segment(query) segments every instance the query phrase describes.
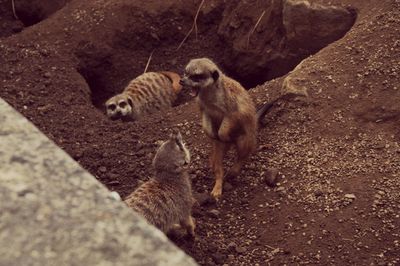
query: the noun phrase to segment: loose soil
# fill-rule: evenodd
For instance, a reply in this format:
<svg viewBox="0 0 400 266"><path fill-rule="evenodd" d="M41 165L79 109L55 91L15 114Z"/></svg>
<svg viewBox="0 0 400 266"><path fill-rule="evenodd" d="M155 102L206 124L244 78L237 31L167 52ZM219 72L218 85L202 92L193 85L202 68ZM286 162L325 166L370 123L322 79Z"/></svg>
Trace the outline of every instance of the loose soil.
<svg viewBox="0 0 400 266"><path fill-rule="evenodd" d="M2 32L0 42L0 96L25 116L107 187L124 197L152 175L151 164L157 141L165 139L172 128L179 127L191 151L193 160L190 172L193 179L193 188L201 202L194 210L197 226L197 240L191 241L176 235L170 238L201 265L265 265L296 264L347 265L400 265L400 65L400 2L396 0L320 0L312 2L353 6L359 11L356 23L346 36L305 60L299 68L289 75L308 90L310 97L278 102L264 120L268 123L258 133L259 148L248 163L240 176L226 183L222 201L216 205L205 198L213 186L213 177L207 165L210 146L201 129L198 110L194 101L184 96L179 105L164 112L148 116L137 122L110 121L105 115L102 105L107 98L121 90L128 81L143 72L148 56L155 49L149 70L170 70L180 72L191 57L209 56L219 63L219 55L224 45L215 33L217 27L211 22L221 14L216 11L201 19L208 20L199 27L198 42L192 35L179 51L174 51L192 24L192 19L198 3L187 3L187 15L174 13L172 1L141 3L156 11L150 18L139 14L125 1L100 1L73 1L47 19L16 34L19 30ZM257 104L273 99L280 92L284 76L259 85L249 91ZM5 0L1 2L1 30L15 23ZM266 179L271 169L276 169L279 180L275 187L267 186ZM110 29L90 27L105 22L120 30L109 35ZM139 25L144 29L140 35L128 34L130 28ZM102 8L116 4L116 14L101 12ZM171 10L158 15L157 10L164 5L170 5ZM230 165L235 157L230 153L225 162ZM104 44L94 41L104 38Z"/></svg>

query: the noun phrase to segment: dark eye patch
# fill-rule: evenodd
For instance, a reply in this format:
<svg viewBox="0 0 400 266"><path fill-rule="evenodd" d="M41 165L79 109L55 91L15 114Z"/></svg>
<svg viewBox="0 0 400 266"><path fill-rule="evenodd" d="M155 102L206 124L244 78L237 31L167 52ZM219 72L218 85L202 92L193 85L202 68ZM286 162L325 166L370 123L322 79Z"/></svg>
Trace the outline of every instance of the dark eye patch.
<svg viewBox="0 0 400 266"><path fill-rule="evenodd" d="M120 108L122 108L126 107L127 103L125 102L120 102L119 105Z"/></svg>
<svg viewBox="0 0 400 266"><path fill-rule="evenodd" d="M205 79L208 77L204 74L193 74L195 75L190 75L189 78L194 81L197 82L201 80Z"/></svg>
<svg viewBox="0 0 400 266"><path fill-rule="evenodd" d="M116 105L115 104L111 104L106 107L112 111L114 111L116 109Z"/></svg>
<svg viewBox="0 0 400 266"><path fill-rule="evenodd" d="M176 139L176 144L182 152L183 150L184 152L184 147L182 142L177 140Z"/></svg>

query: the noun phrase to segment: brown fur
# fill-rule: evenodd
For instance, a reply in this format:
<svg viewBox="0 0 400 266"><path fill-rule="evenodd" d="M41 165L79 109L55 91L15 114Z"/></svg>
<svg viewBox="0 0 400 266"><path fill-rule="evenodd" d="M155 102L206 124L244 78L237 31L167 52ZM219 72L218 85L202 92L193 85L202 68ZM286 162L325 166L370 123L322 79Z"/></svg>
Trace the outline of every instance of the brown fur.
<svg viewBox="0 0 400 266"><path fill-rule="evenodd" d="M190 177L187 171L187 166L190 161L190 154L183 144L181 135L179 133L172 136L168 141L164 142L158 150L153 161L153 165L155 169L155 176L151 179L143 184L125 199L126 204L146 218L147 221L166 233L172 229L174 225L179 223L186 230L189 235L194 237L194 233L195 225L191 213L193 202Z"/></svg>
<svg viewBox="0 0 400 266"><path fill-rule="evenodd" d="M235 146L237 153L237 160L227 174L229 176L237 176L245 162L256 149L256 137L258 124L255 105L247 91L236 81L223 74L211 60L205 58L190 60L185 70L185 75L180 83L194 88L198 95L198 101L202 118L202 126L205 132L210 138L212 142L212 149L210 157L210 166L214 173L216 181L213 189L211 193L214 198L218 199L222 194L222 189L224 176L223 165L223 160L224 156L231 146ZM202 81L194 82L191 77L195 76L204 77Z"/></svg>
<svg viewBox="0 0 400 266"><path fill-rule="evenodd" d="M145 114L171 106L176 99L182 88L179 82L180 76L173 72L164 71L160 72L147 72L137 77L129 83L122 93L112 97L106 103L107 115L111 118L128 118L136 120Z"/></svg>

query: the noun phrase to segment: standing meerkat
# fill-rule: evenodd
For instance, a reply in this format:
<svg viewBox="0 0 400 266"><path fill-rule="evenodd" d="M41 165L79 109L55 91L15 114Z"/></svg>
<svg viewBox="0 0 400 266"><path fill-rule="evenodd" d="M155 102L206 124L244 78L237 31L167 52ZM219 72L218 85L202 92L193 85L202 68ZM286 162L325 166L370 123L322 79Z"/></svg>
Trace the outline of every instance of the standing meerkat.
<svg viewBox="0 0 400 266"><path fill-rule="evenodd" d="M171 106L176 99L182 87L179 83L180 77L179 75L173 72L161 71L163 72L148 72L141 75L132 80L124 90L123 92L110 98L106 103L106 111L109 118L116 119L121 118L131 120L136 120L146 113L150 113L163 108Z"/></svg>
<svg viewBox="0 0 400 266"><path fill-rule="evenodd" d="M223 181L224 177L223 164L223 157L232 145L236 146L237 155L237 159L227 175L232 177L238 175L245 162L256 149L257 141L256 137L259 119L263 116L272 105L266 103L257 113L254 103L246 90L236 81L223 74L213 61L207 58L201 58L197 59L192 59L185 68L185 72L180 85L191 87L196 95L199 104L202 120L202 127L205 132L212 141L212 149L210 157L210 165L216 179L214 187L211 194L215 199L219 199L222 194Z"/></svg>
<svg viewBox="0 0 400 266"><path fill-rule="evenodd" d="M149 223L155 226L165 233L167 233L178 223L184 228L191 237L195 236L194 232L195 228L194 220L191 215L192 206L194 202L192 194L190 177L187 171L187 167L190 162L190 152L185 146L180 133L176 132L171 135L169 139L161 144L157 151L152 163L155 170L155 176L151 179L143 184L125 199L125 203L130 207L146 218Z"/></svg>

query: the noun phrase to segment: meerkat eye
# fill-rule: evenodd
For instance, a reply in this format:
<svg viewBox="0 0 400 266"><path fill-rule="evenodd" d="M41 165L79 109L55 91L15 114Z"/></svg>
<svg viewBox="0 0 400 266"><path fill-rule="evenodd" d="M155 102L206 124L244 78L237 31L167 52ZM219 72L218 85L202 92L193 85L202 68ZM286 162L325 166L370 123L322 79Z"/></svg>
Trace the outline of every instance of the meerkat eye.
<svg viewBox="0 0 400 266"><path fill-rule="evenodd" d="M113 111L116 109L116 105L114 104L110 104L106 107L110 110Z"/></svg>
<svg viewBox="0 0 400 266"><path fill-rule="evenodd" d="M189 78L194 81L197 82L206 78L206 75L202 74L193 74L195 75L191 75Z"/></svg>
<svg viewBox="0 0 400 266"><path fill-rule="evenodd" d="M124 100L123 102L120 102L119 105L120 108L124 108L128 105L127 104Z"/></svg>

